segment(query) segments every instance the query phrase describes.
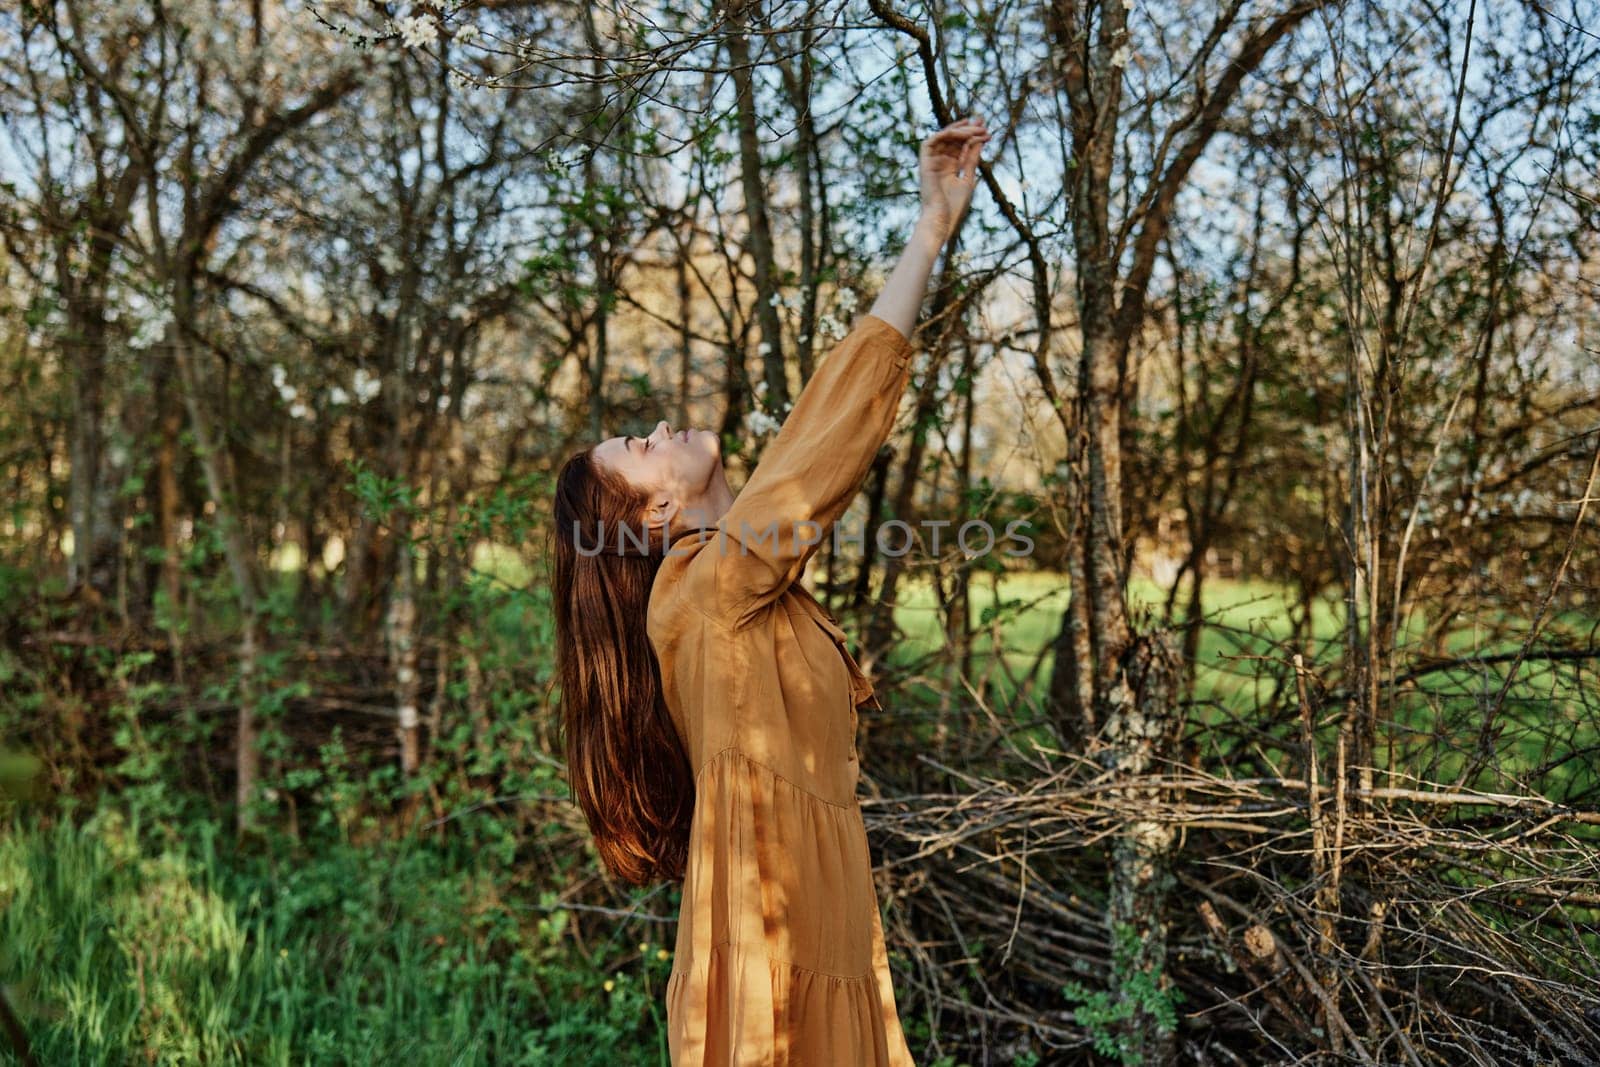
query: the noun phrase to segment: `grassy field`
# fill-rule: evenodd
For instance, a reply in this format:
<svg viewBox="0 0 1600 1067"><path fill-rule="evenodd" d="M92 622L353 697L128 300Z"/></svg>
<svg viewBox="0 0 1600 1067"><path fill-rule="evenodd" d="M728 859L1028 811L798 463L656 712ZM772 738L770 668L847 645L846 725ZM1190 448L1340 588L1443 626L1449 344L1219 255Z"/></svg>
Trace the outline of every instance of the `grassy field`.
<svg viewBox="0 0 1600 1067"><path fill-rule="evenodd" d="M1208 581L1202 610L1209 623L1199 642L1192 719L1203 724L1259 707L1289 654L1281 645L1292 634L1286 590L1267 581ZM1498 716L1508 724L1496 764L1501 776L1537 773L1548 795L1562 796L1597 787L1597 768L1579 754L1600 748L1600 730L1590 697L1587 711L1570 678L1557 679L1538 659L1522 663ZM1417 772L1411 749L1425 750L1426 769L1436 780L1453 781L1464 760L1451 750L1471 750L1484 714L1502 688L1510 663L1469 663L1428 673L1422 685L1402 686L1396 693L1394 720L1382 728L1398 772ZM995 707L1011 706L1016 693L1009 676L1023 678L1055 637L1069 595L1066 576L1032 573L978 578L971 592L975 620L996 609L1014 613L1000 628L998 641L985 633L976 640L972 675L988 679L986 696ZM908 687L933 703L953 684L951 671L925 665L944 645L936 598L928 583L905 586L896 617L907 636L889 657L899 666L923 665ZM1527 623L1500 618L1458 621L1445 640L1446 653L1464 660L1516 654ZM1339 660L1345 604L1336 598L1322 598L1312 605L1313 637L1301 655L1314 668ZM1586 644L1598 621L1591 615L1573 612L1549 616L1541 630L1541 641ZM1015 704L1018 719L1039 717L1052 663L1047 653L1026 699ZM1419 612L1408 617L1397 659L1404 666L1429 620ZM1149 582L1135 582L1129 592L1133 608L1159 609L1164 592ZM994 669L996 655L1002 657L1011 674ZM1492 622L1499 638L1490 640L1483 622ZM1442 736L1455 736L1456 744L1439 745Z"/></svg>

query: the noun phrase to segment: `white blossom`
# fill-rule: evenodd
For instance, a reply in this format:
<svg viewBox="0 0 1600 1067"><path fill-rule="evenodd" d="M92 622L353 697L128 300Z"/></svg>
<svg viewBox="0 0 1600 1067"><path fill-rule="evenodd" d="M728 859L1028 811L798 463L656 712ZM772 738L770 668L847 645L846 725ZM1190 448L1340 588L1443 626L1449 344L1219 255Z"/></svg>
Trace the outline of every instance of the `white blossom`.
<svg viewBox="0 0 1600 1067"><path fill-rule="evenodd" d="M355 373L353 385L358 402L365 403L377 395L381 387L381 382L364 368L358 368Z"/></svg>
<svg viewBox="0 0 1600 1067"><path fill-rule="evenodd" d="M1124 44L1117 48L1115 52L1111 55L1110 63L1112 67L1120 68L1126 66L1129 60L1131 53L1128 45Z"/></svg>
<svg viewBox="0 0 1600 1067"><path fill-rule="evenodd" d="M174 319L169 308L161 307L155 314L141 322L128 341L129 347L138 350L146 349L157 342L164 334L167 327Z"/></svg>
<svg viewBox="0 0 1600 1067"><path fill-rule="evenodd" d="M328 396L329 402L334 405L343 405L348 403L349 399L349 395L345 389L336 385L331 387Z"/></svg>
<svg viewBox="0 0 1600 1067"><path fill-rule="evenodd" d="M465 23L456 30L455 35L455 39L458 44L466 44L478 39L480 35L480 31L476 24L472 23Z"/></svg>
<svg viewBox="0 0 1600 1067"><path fill-rule="evenodd" d="M776 431L782 425L775 418L763 411L757 410L752 410L745 415L744 424L747 431L756 436L761 437Z"/></svg>
<svg viewBox="0 0 1600 1067"><path fill-rule="evenodd" d="M378 260L379 264L386 273L397 274L404 266L404 261L391 249L385 248L379 253Z"/></svg>
<svg viewBox="0 0 1600 1067"><path fill-rule="evenodd" d="M424 16L407 16L398 21L397 26L406 47L415 47L419 45L433 43L437 38L437 26L433 20Z"/></svg>
<svg viewBox="0 0 1600 1067"><path fill-rule="evenodd" d="M310 413L309 408L301 401L296 400L290 407L290 416L296 419L305 419Z"/></svg>

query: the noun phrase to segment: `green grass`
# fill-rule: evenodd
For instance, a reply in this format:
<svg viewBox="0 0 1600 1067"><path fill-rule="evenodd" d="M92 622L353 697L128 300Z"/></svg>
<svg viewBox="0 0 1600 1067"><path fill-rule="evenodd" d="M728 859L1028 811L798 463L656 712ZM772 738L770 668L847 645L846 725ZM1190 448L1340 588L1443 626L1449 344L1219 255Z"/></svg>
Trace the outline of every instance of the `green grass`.
<svg viewBox="0 0 1600 1067"><path fill-rule="evenodd" d="M255 859L234 854L213 823L198 823L186 843L154 847L109 807L85 824L15 825L0 833L0 972L42 1064L403 1064L666 1064L657 1006L670 963L656 957L661 945L590 945L607 963L586 963L567 935L565 911L532 908L501 898L514 892L519 876L425 844L380 842L359 846L329 842L309 853ZM638 932L608 920L614 941Z"/></svg>

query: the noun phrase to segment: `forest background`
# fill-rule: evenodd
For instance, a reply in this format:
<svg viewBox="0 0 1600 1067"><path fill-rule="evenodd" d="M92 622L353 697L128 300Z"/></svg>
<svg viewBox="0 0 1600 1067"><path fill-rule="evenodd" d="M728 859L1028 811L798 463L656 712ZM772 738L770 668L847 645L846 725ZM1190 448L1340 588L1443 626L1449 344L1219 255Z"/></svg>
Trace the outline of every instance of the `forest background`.
<svg viewBox="0 0 1600 1067"><path fill-rule="evenodd" d="M874 673L884 710L861 716L862 793L902 1019L919 1064L1600 1064L1600 346L1600 40L1593 6L1537 0L1221 0L873 0L711 3L25 0L0 11L0 480L0 1058L9 1063L667 1063L661 1009L678 889L618 885L601 872L566 787L552 686L547 521L552 472L576 447L668 422L717 428L738 484L829 347L868 306L914 217L916 143L955 117L981 113L995 132L974 203L931 285L901 420L846 521L857 529L900 519L926 538L904 555L864 543L820 554L807 578ZM1023 523L1035 548L1019 559L956 539L963 522Z"/></svg>

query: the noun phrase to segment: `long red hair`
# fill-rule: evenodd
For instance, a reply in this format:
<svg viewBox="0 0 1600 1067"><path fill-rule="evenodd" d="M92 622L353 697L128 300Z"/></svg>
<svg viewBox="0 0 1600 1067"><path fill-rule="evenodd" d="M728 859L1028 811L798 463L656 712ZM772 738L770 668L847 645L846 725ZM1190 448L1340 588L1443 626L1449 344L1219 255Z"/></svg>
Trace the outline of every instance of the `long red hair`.
<svg viewBox="0 0 1600 1067"><path fill-rule="evenodd" d="M592 447L570 457L559 471L555 484L552 587L556 637L556 668L569 786L586 819L602 862L612 875L635 886L683 879L694 799L693 771L666 708L658 663L645 628L651 586L664 556L668 535L647 536L642 519L648 496L593 460Z"/></svg>

